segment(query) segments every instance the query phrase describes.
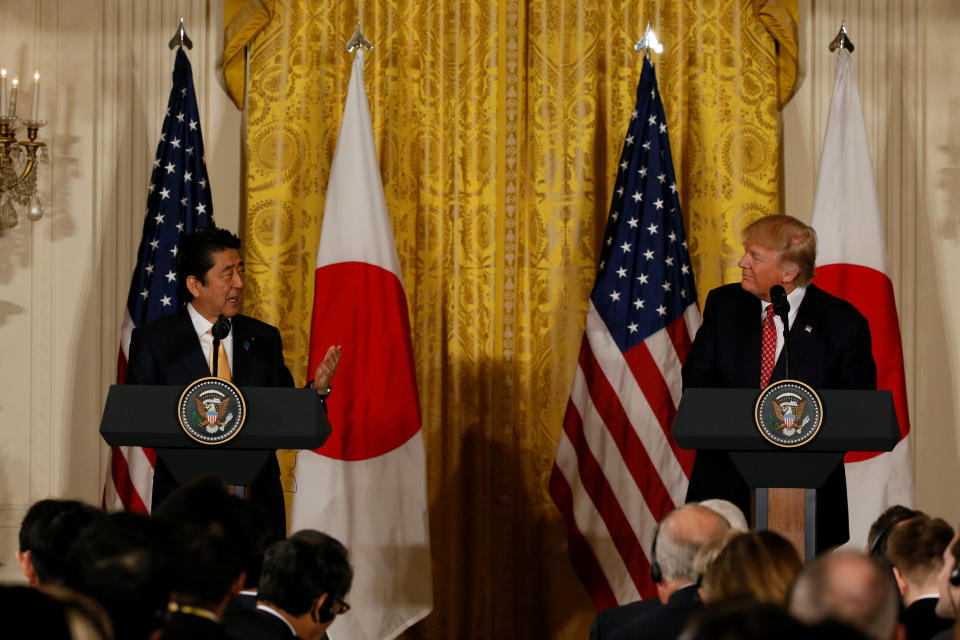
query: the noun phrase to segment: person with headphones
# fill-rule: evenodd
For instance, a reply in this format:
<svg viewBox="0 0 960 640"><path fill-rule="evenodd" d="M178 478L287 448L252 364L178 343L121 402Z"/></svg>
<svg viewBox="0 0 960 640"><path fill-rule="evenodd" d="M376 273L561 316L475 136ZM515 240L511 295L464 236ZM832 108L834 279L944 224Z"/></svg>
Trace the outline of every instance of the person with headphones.
<svg viewBox="0 0 960 640"><path fill-rule="evenodd" d="M317 531L306 529L270 546L264 558L258 592L257 610L264 616L274 621L280 637L308 640L321 640L337 615L345 614L350 608L344 599L352 584L353 572L345 546L332 537Z"/></svg>
<svg viewBox="0 0 960 640"><path fill-rule="evenodd" d="M960 529L943 553L943 564L937 577L939 597L935 611L936 615L943 618L956 619L960 600ZM953 637L953 627L938 634L934 639Z"/></svg>
<svg viewBox="0 0 960 640"><path fill-rule="evenodd" d="M698 551L715 539L724 535L731 528L726 519L711 509L698 504L688 504L671 511L657 526L651 548L651 578L656 583L658 595L662 605L614 629L609 636L610 640L672 640L678 637L691 614L700 606L695 561Z"/></svg>

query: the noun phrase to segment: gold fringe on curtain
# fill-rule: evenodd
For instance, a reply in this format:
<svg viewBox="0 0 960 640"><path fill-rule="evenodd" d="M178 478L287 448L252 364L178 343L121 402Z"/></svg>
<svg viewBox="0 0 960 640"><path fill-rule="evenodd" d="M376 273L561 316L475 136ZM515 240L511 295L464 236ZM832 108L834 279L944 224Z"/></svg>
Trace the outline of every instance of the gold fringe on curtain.
<svg viewBox="0 0 960 640"><path fill-rule="evenodd" d="M377 3L226 0L228 17L252 5L271 6L271 19L252 40L247 135L247 216L244 237L248 282L244 311L281 327L287 361L299 383L305 380L313 289L313 269L326 184L345 98L351 60L344 47L359 19L375 48L367 55L366 80L383 180L408 297L427 451L435 605L434 613L404 634L412 638L583 638L595 612L567 560L565 532L546 489L572 377L620 151L635 96L642 58L631 49L649 19L667 49L655 62L666 111L680 193L701 301L712 287L736 279L742 226L779 208L777 112L796 79L796 1L737 0L600 3L584 0L522 2L387 0Z"/></svg>

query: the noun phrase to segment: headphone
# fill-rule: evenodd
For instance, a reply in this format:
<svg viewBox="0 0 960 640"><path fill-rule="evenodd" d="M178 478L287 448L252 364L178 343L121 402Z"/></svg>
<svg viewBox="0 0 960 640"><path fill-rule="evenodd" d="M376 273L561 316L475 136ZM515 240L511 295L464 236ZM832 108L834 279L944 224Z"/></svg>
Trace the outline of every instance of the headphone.
<svg viewBox="0 0 960 640"><path fill-rule="evenodd" d="M334 608L335 599L328 593L322 604L320 606L317 611L317 618L318 622L325 623L330 622L335 617Z"/></svg>
<svg viewBox="0 0 960 640"><path fill-rule="evenodd" d="M661 568L656 558L656 552L657 540L659 533L659 522L655 529L651 547L651 557L650 576L653 582L659 584L663 578ZM955 569L955 573L957 573L958 584L960 584L960 570Z"/></svg>

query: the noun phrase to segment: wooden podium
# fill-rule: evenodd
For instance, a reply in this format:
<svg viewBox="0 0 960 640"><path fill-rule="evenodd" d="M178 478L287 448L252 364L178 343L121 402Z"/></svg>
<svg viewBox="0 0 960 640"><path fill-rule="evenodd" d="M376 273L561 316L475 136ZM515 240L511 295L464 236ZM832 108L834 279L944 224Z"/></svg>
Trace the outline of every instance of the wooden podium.
<svg viewBox="0 0 960 640"><path fill-rule="evenodd" d="M810 442L795 448L780 448L762 436L754 422L754 408L761 393L760 389L714 389L692 388L684 391L672 429L672 436L682 448L727 451L747 485L754 491L753 527L760 529L768 528L793 541L804 558L813 559L816 546L816 489L822 486L847 451L890 451L901 439L891 392L887 391L865 390L817 390L823 406L823 422L819 432Z"/></svg>

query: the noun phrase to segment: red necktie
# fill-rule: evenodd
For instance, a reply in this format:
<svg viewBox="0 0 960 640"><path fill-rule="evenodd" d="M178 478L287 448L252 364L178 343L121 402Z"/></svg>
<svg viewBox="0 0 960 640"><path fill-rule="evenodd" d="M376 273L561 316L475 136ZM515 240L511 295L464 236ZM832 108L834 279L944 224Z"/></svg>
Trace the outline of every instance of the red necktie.
<svg viewBox="0 0 960 640"><path fill-rule="evenodd" d="M773 305L768 305L763 319L762 330L762 353L760 383L761 388L766 387L769 383L775 365L776 357L776 349L777 343L776 326L774 320Z"/></svg>

